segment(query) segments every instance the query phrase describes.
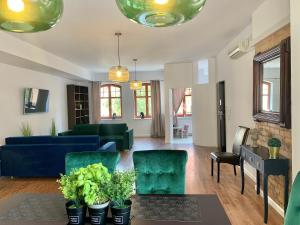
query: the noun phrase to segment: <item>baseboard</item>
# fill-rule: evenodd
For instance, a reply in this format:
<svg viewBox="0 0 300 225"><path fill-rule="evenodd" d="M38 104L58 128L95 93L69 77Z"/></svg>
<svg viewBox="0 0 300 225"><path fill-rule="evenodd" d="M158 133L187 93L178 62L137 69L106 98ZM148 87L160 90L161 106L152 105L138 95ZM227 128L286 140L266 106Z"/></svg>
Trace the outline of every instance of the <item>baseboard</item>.
<svg viewBox="0 0 300 225"><path fill-rule="evenodd" d="M268 197L268 201L270 206L283 217L284 217L284 211L272 198ZM245 174L252 180L253 180L255 184L256 184L256 176L254 176L251 172L246 169L244 169ZM263 199L263 192L261 189L260 194ZM256 185L255 185L254 189L256 190Z"/></svg>

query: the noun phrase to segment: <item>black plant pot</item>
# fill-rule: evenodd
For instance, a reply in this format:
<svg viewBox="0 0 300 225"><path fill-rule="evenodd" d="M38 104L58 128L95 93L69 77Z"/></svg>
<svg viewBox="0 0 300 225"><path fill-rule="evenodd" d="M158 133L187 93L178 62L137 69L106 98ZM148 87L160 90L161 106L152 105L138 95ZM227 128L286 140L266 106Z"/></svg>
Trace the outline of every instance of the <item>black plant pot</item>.
<svg viewBox="0 0 300 225"><path fill-rule="evenodd" d="M106 220L108 212L109 206L109 204L107 204L107 206L103 208L99 208L91 207L88 208L89 212L90 220L91 225L106 225Z"/></svg>
<svg viewBox="0 0 300 225"><path fill-rule="evenodd" d="M70 201L66 203L66 209L69 221L68 225L83 225L85 224L86 212L86 207L82 206L79 208L73 208L70 206L74 205L74 202L72 201Z"/></svg>
<svg viewBox="0 0 300 225"><path fill-rule="evenodd" d="M126 200L128 201L125 201L125 205L129 207L123 208L116 208L114 205L114 203L111 203L111 210L112 214L113 222L114 225L129 225L130 223L130 218L131 208L132 202L130 200Z"/></svg>

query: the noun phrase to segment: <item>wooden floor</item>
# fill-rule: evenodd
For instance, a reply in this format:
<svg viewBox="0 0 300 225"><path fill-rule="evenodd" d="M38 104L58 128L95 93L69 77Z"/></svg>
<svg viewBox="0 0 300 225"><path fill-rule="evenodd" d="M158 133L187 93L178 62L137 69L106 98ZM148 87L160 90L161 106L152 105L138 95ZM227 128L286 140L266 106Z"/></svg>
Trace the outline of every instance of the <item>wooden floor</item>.
<svg viewBox="0 0 300 225"><path fill-rule="evenodd" d="M233 168L228 165L222 165L221 182L218 184L215 177L210 177L210 161L209 154L213 149L198 147L186 144L169 145L165 145L161 139L144 139L136 139L133 150L169 149L180 149L187 150L189 154L189 158L187 166L187 171L186 190L187 194L217 194L225 209L227 214L231 221L232 225L263 225L263 203L262 198L256 195L254 188L254 184L250 179L246 177L246 187L244 196L240 194L240 172L236 178L233 174ZM35 193L53 193L58 192L58 187L54 179L23 179L15 178L12 180L8 178L0 178L0 201L11 196L16 193L24 192ZM122 153L122 158L118 166L118 170L126 170L133 167L132 160L132 151ZM283 221L282 217L269 206L269 225L282 225Z"/></svg>

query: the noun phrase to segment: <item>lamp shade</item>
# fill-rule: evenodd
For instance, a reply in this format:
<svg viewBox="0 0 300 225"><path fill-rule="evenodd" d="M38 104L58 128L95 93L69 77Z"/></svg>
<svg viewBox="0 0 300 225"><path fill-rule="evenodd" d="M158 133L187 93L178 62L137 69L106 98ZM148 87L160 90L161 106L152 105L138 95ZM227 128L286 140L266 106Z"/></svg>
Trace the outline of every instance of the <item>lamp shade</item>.
<svg viewBox="0 0 300 225"><path fill-rule="evenodd" d="M142 81L133 80L135 81L131 81L130 84L130 89L133 90L140 90L142 87Z"/></svg>
<svg viewBox="0 0 300 225"><path fill-rule="evenodd" d="M128 82L129 80L129 72L127 68L122 66L112 66L109 71L109 75L108 79L111 81L116 82L122 82L120 83Z"/></svg>
<svg viewBox="0 0 300 225"><path fill-rule="evenodd" d="M62 15L63 11L63 0L0 0L0 28L7 31L21 33L26 33L44 31L49 29L56 25L60 19Z"/></svg>
<svg viewBox="0 0 300 225"><path fill-rule="evenodd" d="M206 0L115 0L120 10L126 17L135 22L151 27L165 27L183 23L190 20L196 16L201 10L205 4Z"/></svg>

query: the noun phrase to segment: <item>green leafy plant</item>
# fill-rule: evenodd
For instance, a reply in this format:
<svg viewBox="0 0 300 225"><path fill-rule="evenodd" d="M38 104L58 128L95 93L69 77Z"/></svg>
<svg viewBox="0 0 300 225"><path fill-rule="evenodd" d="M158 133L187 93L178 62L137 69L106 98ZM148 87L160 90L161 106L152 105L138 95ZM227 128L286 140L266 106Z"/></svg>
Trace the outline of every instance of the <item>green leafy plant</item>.
<svg viewBox="0 0 300 225"><path fill-rule="evenodd" d="M30 123L22 123L21 127L20 129L23 136L26 137L32 136L32 130L29 124Z"/></svg>
<svg viewBox="0 0 300 225"><path fill-rule="evenodd" d="M125 201L131 198L134 192L134 186L135 178L136 176L135 171L128 171L124 172L115 172L113 173L109 189L109 194L110 198L113 202L115 208L125 208L127 207L125 203Z"/></svg>
<svg viewBox="0 0 300 225"><path fill-rule="evenodd" d="M270 140L269 138L268 145L270 147L281 147L281 141L277 138L271 138Z"/></svg>
<svg viewBox="0 0 300 225"><path fill-rule="evenodd" d="M61 190L65 198L66 199L74 202L74 207L79 208L84 201L88 205L94 205L101 204L105 203L109 201L108 189L110 184L111 179L111 175L109 174L108 169L100 163L99 164L95 164L87 166L88 167L78 169L71 171L70 175L61 175L61 178L57 181L60 185L59 189Z"/></svg>
<svg viewBox="0 0 300 225"><path fill-rule="evenodd" d="M111 180L111 174L109 173L107 168L105 167L100 163L101 164L96 164L90 165L86 168L82 170L82 173L84 184L82 192L84 199L85 203L87 203L87 205L100 205L108 202L109 200L108 190Z"/></svg>
<svg viewBox="0 0 300 225"><path fill-rule="evenodd" d="M57 133L55 121L56 120L52 119L50 131L50 135L53 136L57 136Z"/></svg>

